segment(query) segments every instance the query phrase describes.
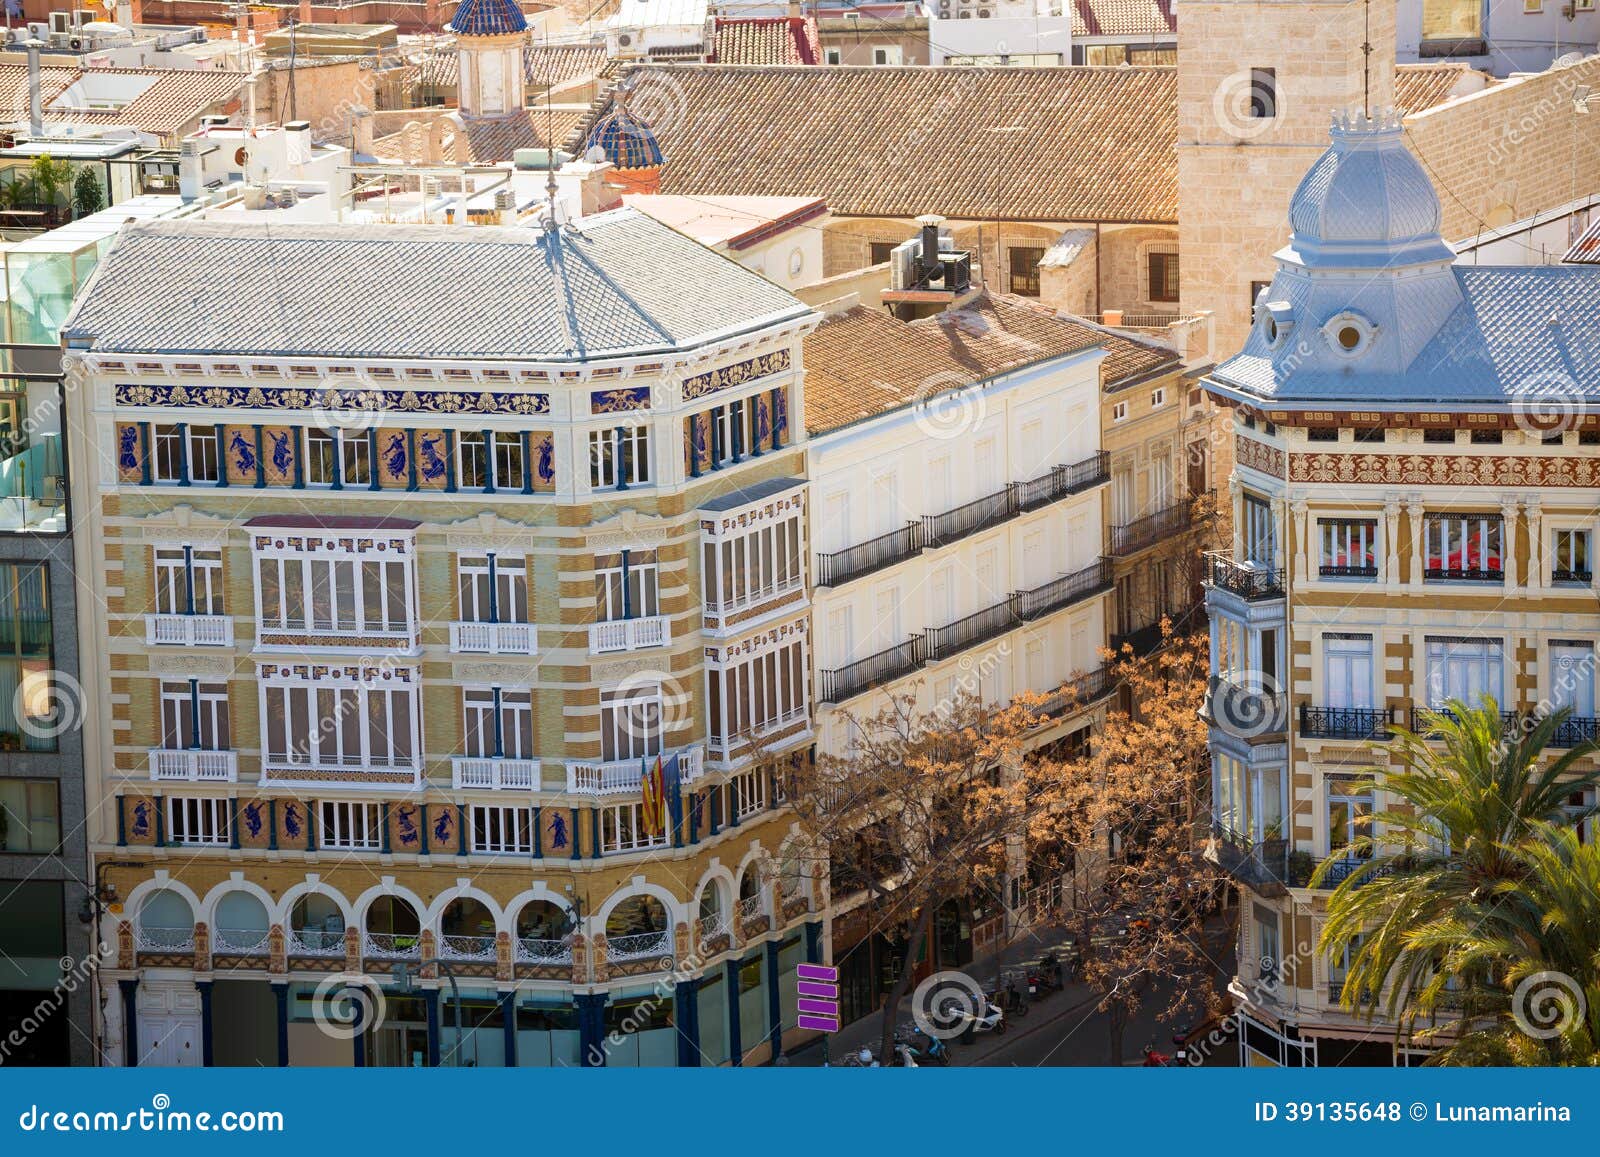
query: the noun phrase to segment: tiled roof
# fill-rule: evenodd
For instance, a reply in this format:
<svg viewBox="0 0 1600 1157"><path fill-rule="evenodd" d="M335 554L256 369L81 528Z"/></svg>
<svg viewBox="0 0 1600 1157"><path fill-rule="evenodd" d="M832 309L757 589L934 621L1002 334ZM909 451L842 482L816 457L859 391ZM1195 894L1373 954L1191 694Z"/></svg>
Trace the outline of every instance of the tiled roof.
<svg viewBox="0 0 1600 1157"><path fill-rule="evenodd" d="M586 80L598 76L606 62L604 45L529 45L524 54L525 82L540 89L548 86L558 89L573 82ZM459 56L453 43L446 43L414 58L419 70L418 81L436 88L453 88L459 84Z"/></svg>
<svg viewBox="0 0 1600 1157"><path fill-rule="evenodd" d="M1395 105L1409 114L1423 112L1450 99L1454 90L1475 71L1462 62L1440 62L1434 63L1400 64L1396 66L1395 89ZM1485 83L1489 79L1479 72Z"/></svg>
<svg viewBox="0 0 1600 1157"><path fill-rule="evenodd" d="M458 34L486 36L518 34L526 30L527 22L517 0L462 0L449 22L449 27Z"/></svg>
<svg viewBox="0 0 1600 1157"><path fill-rule="evenodd" d="M451 121L442 138L442 155L447 162L484 164L511 161L517 149L545 148L548 138L559 146L587 116L588 109L570 108L530 108L504 117L456 120L451 110L419 110L418 118L401 129L373 141L373 156L408 161L420 161L425 157L432 122L442 118L425 116L429 111L439 111ZM458 137L465 146L464 152L457 152ZM553 132L547 131L547 125L553 126Z"/></svg>
<svg viewBox="0 0 1600 1157"><path fill-rule="evenodd" d="M588 217L555 232L519 227L298 225L291 229L251 222L161 221L126 226L80 296L64 330L94 350L232 355L474 359L579 360L684 349L787 319L808 317L808 308L768 281L639 213L620 210Z"/></svg>
<svg viewBox="0 0 1600 1157"><path fill-rule="evenodd" d="M911 405L918 399L961 382L978 382L1027 365L1098 347L1107 349L1101 372L1106 386L1166 366L1181 366L1177 352L1056 313L1030 300L1010 296L982 294L965 306L907 324L879 310L858 306L828 318L805 339L807 428L814 435Z"/></svg>
<svg viewBox="0 0 1600 1157"><path fill-rule="evenodd" d="M935 212L952 218L1171 223L1177 220L1177 107L1175 70L1169 67L1051 68L804 67L699 65L656 67L638 67L630 109L654 129L666 161L660 192L690 195L799 195L824 197L835 214L908 217Z"/></svg>
<svg viewBox="0 0 1600 1157"><path fill-rule="evenodd" d="M222 111L235 107L246 80L246 73L195 69L98 69L88 72L71 68L45 67L40 70L45 123L125 125L162 137L178 132L206 113ZM130 86L143 76L152 82L125 105L114 109L75 107L73 87L84 76L124 78ZM29 113L27 66L23 64L0 64L0 122L27 121Z"/></svg>
<svg viewBox="0 0 1600 1157"><path fill-rule="evenodd" d="M786 17L758 19L716 19L712 59L715 63L757 65L817 65L821 60L816 21L811 17Z"/></svg>
<svg viewBox="0 0 1600 1157"><path fill-rule="evenodd" d="M1358 364L1306 370L1297 359L1274 356L1255 327L1242 351L1213 371L1212 378L1248 393L1285 404L1348 401L1372 408L1407 404L1516 405L1520 396L1531 406L1600 407L1600 269L1584 266L1476 267L1450 266L1458 290L1454 303L1432 334L1423 333L1419 351L1400 368L1363 372Z"/></svg>
<svg viewBox="0 0 1600 1157"><path fill-rule="evenodd" d="M1584 232L1563 257L1563 262L1573 264L1600 264L1600 219L1596 219Z"/></svg>
<svg viewBox="0 0 1600 1157"><path fill-rule="evenodd" d="M1084 37L1126 37L1177 36L1177 23L1173 8L1173 0L1072 0L1072 35L1075 40Z"/></svg>

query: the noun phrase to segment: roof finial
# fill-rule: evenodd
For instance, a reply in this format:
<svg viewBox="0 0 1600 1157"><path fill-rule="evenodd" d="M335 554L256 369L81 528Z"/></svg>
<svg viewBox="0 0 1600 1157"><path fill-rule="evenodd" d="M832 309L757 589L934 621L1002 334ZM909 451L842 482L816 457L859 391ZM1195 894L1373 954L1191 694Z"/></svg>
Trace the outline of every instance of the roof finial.
<svg viewBox="0 0 1600 1157"><path fill-rule="evenodd" d="M1371 119L1370 82L1371 57L1374 50L1370 38L1370 0L1364 0L1364 40L1361 47L1364 56L1363 69L1363 111L1367 118Z"/></svg>

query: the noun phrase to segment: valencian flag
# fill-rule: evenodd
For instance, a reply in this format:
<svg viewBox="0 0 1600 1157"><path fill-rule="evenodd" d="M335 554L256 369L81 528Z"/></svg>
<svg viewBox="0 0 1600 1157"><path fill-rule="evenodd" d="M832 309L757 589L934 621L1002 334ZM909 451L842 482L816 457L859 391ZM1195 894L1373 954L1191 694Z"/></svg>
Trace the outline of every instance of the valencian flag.
<svg viewBox="0 0 1600 1157"><path fill-rule="evenodd" d="M641 826L647 835L654 837L664 834L667 823L667 809L664 768L659 754L652 767L647 760L641 760Z"/></svg>

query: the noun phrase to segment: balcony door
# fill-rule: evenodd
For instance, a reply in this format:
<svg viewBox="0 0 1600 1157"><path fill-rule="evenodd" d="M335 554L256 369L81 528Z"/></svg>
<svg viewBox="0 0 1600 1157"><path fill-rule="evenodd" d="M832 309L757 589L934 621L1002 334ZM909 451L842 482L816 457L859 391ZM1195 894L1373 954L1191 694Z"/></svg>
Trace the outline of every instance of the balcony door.
<svg viewBox="0 0 1600 1157"><path fill-rule="evenodd" d="M1373 670L1372 637L1368 635L1329 633L1324 636L1326 706L1332 709L1371 709L1373 705Z"/></svg>
<svg viewBox="0 0 1600 1157"><path fill-rule="evenodd" d="M1551 641L1551 679L1548 698L1554 708L1569 708L1574 719L1593 719L1595 714L1594 672L1595 656L1593 643L1567 641Z"/></svg>

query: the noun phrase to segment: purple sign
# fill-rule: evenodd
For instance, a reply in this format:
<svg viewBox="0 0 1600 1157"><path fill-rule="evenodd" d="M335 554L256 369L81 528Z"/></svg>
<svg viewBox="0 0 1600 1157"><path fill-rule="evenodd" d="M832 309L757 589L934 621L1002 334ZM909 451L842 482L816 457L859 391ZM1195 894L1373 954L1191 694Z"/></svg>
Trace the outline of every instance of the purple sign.
<svg viewBox="0 0 1600 1157"><path fill-rule="evenodd" d="M802 963L797 965L797 1026L802 1029L824 1032L836 1032L840 1027L838 1001L838 971L836 967L818 964Z"/></svg>

